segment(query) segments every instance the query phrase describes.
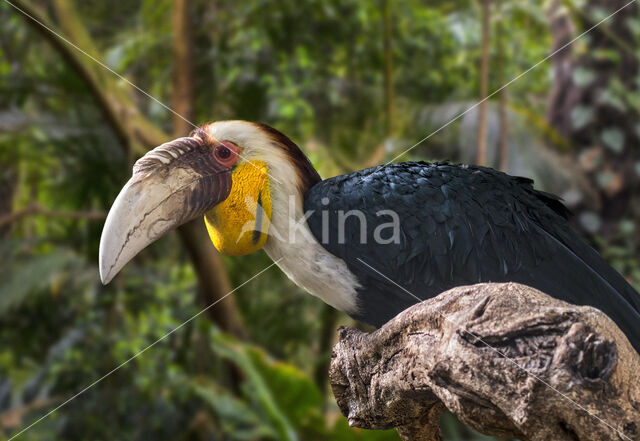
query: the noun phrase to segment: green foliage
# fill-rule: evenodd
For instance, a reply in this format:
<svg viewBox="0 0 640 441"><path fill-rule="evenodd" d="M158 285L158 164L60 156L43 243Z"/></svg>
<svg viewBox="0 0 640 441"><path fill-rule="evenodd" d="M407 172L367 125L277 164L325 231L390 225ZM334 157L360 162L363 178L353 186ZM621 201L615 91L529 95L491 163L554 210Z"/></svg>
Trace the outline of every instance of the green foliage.
<svg viewBox="0 0 640 441"><path fill-rule="evenodd" d="M319 389L307 375L294 366L273 359L263 350L258 347L241 343L221 333L212 333L211 338L213 352L230 361L239 368L245 378L241 388L245 399L249 406L245 415L247 419L242 421L243 424L255 424L258 418L266 436L273 439L293 441L300 440L359 440L363 437L340 422L328 426L321 411L324 404L323 397ZM222 394L218 397L209 392L205 393L213 410L221 419L229 409L221 406L221 402L230 402L231 398ZM376 433L365 438L383 441L399 439L394 431ZM232 401L232 407L246 405ZM238 439L243 439L244 433L240 432Z"/></svg>
<svg viewBox="0 0 640 441"><path fill-rule="evenodd" d="M246 343L221 333L205 313L167 337L162 338L202 308L194 272L176 236L171 234L140 254L111 285L104 287L98 281L97 257L102 221L30 214L0 229L0 417L16 410L23 411L16 424L0 428L0 436L7 437L117 367L123 366L20 437L25 440L56 439L268 440L397 441L395 431L366 431L349 428L315 371L325 369L329 349L319 342L325 324L320 301L304 293L274 268L233 294L250 334ZM477 101L479 85L480 26L476 1L392 1L394 133L385 133L383 12L378 1L336 0L299 2L295 0L210 1L192 1L195 122L236 118L263 121L280 129L302 145L324 177L385 161L425 136ZM129 175L132 160L85 81L39 32L6 3L0 2L0 191L0 218L35 203L54 211L106 211ZM172 0L141 0L114 2L72 1L105 63L165 103L172 101ZM543 187L568 187L563 164L541 144L546 97L552 76L545 64L509 87L511 152L523 174L535 174ZM504 77L509 81L550 53L551 43L542 3L538 1L503 1L495 13L504 23ZM472 152L475 115L470 114L402 159L466 159ZM619 270L639 282L640 271L631 242L637 234L634 220L628 216L619 226L614 247L602 242L600 247ZM635 116L640 112L640 97L613 77L599 99ZM224 261L234 287L245 281L270 262L264 253ZM172 114L118 80L117 87L133 95L141 112L160 128L171 131ZM593 141L615 152L628 149L627 135L613 124L593 135ZM448 440L486 440L447 416L442 423ZM570 116L575 128L588 127L595 117L592 106L574 106ZM598 83L598 72L586 67L573 71L572 80L584 89ZM620 55L614 50L593 52L593 58L616 63ZM53 17L53 2L31 2ZM492 68L489 90L503 86ZM640 39L640 20L628 22ZM497 114L492 104L489 117L496 129ZM339 323L352 323L343 314Z"/></svg>
<svg viewBox="0 0 640 441"><path fill-rule="evenodd" d="M2 253L7 262L0 270L0 283L3 287L3 294L0 298L0 314L6 314L13 307L27 301L30 294L45 292L50 289L51 294L55 295L64 279L74 278L81 275L75 273L77 260L70 252L59 249L45 255L31 255L26 258L4 249ZM5 242L2 248L9 248L9 242Z"/></svg>

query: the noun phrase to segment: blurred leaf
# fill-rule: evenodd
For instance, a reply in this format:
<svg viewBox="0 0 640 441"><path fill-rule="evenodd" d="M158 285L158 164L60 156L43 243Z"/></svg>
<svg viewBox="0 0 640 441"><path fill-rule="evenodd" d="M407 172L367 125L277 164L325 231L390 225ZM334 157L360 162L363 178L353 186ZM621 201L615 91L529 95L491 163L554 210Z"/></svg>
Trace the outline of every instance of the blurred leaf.
<svg viewBox="0 0 640 441"><path fill-rule="evenodd" d="M594 59L602 61L607 61L615 63L619 63L621 60L621 56L619 52L615 50L611 49L599 49L591 51L591 55L592 55Z"/></svg>
<svg viewBox="0 0 640 441"><path fill-rule="evenodd" d="M225 431L232 439L242 441L247 440L264 439L278 439L277 433L269 425L265 425L259 415L254 412L246 402L238 399L222 389L214 383L205 380L191 381L191 386L197 395L204 399L217 416Z"/></svg>
<svg viewBox="0 0 640 441"><path fill-rule="evenodd" d="M248 386L245 391L251 401L256 401L268 417L280 439L284 441L295 441L299 439L291 415L286 415L280 400L280 394L286 392L282 390L273 390L267 380L267 375L274 372L275 368L265 369L268 365L259 360L266 357L260 350L240 343L231 337L220 333L215 333L212 337L212 349L219 355L230 360L242 370L247 377Z"/></svg>
<svg viewBox="0 0 640 441"><path fill-rule="evenodd" d="M17 258L8 260L0 269L0 314L6 313L11 307L15 307L28 299L29 295L41 293L53 285L57 276L73 262L77 259L71 252L63 250L57 250L50 254L33 256L27 260Z"/></svg>
<svg viewBox="0 0 640 441"><path fill-rule="evenodd" d="M584 127L593 121L594 115L594 111L592 107L577 105L571 111L571 118L572 126L574 130L578 130Z"/></svg>
<svg viewBox="0 0 640 441"><path fill-rule="evenodd" d="M616 153L622 153L624 146L624 133L620 129L616 128L605 129L601 134L601 140L608 148Z"/></svg>
<svg viewBox="0 0 640 441"><path fill-rule="evenodd" d="M592 84L596 77L595 73L592 70L580 67L577 68L572 71L572 77L575 84L579 87L587 87Z"/></svg>
<svg viewBox="0 0 640 441"><path fill-rule="evenodd" d="M604 89L600 94L598 98L598 102L602 104L608 105L618 110L618 111L623 112L627 110L627 106L621 97L612 89Z"/></svg>

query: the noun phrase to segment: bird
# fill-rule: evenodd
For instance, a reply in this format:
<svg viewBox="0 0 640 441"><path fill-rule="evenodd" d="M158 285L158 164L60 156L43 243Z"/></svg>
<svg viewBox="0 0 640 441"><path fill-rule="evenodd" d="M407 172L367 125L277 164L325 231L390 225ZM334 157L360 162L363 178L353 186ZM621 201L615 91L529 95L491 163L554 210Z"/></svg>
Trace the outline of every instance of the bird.
<svg viewBox="0 0 640 441"><path fill-rule="evenodd" d="M138 252L171 230L192 219L203 218L212 243L220 253L233 256L247 255L263 249L290 279L307 292L361 322L380 327L406 308L457 286L486 282L519 282L571 304L592 306L604 312L616 323L636 350L640 350L640 294L569 226L569 212L558 197L534 188L532 179L517 177L486 167L445 162L414 162L390 163L323 180L299 147L287 136L266 124L235 120L211 122L195 129L190 135L167 142L148 152L134 164L132 176L115 200L107 216L100 241L99 267L102 283L108 283Z"/></svg>

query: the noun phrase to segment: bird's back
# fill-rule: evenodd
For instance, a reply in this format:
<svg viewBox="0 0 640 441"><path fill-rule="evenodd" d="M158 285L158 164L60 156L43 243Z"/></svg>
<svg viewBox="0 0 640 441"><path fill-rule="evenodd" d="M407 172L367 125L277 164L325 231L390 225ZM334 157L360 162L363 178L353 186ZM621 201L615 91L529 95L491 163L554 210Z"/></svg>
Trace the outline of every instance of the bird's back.
<svg viewBox="0 0 640 441"><path fill-rule="evenodd" d="M378 327L419 299L426 299L455 286L484 282L514 281L534 287L552 296L574 304L594 306L609 315L625 333L633 345L640 350L640 295L594 250L585 243L566 221L567 211L557 197L534 189L531 180L510 176L489 168L443 163L410 162L376 167L322 181L314 186L305 196L305 211L311 212L307 222L316 239L330 252L345 261L362 285L358 295L359 312L353 316ZM392 214L380 214L385 209L397 214L399 226L396 239L387 244L393 233ZM365 229L365 241L361 235L361 226Z"/></svg>

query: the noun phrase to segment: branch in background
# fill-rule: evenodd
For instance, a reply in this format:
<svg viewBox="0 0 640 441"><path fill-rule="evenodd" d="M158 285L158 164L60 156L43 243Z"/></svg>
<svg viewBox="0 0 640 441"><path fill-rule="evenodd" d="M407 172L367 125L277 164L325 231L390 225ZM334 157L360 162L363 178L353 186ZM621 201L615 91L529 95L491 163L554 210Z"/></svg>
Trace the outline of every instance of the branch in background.
<svg viewBox="0 0 640 441"><path fill-rule="evenodd" d="M476 163L483 166L487 166L487 129L488 107L488 100L484 99L488 96L489 78L489 60L490 30L490 6L491 0L480 0L481 4L482 33L481 46L480 100L484 100L480 104L478 115L478 134Z"/></svg>
<svg viewBox="0 0 640 441"><path fill-rule="evenodd" d="M101 60L95 45L79 17L68 0L55 0L53 6L62 29L53 24L46 14L23 0L14 0L13 3L25 13L20 12L25 18L25 22L41 35L76 73L86 86L104 115L106 120L127 152L135 156L144 154L150 147L154 147L166 141L169 136L142 115L126 90L119 86L118 81L112 73L107 71L93 60L43 27L43 25L61 35L97 60Z"/></svg>
<svg viewBox="0 0 640 441"><path fill-rule="evenodd" d="M499 157L498 163L499 169L506 172L508 168L509 160L508 131L508 105L507 88L502 88L499 93L499 123L500 131L498 143L498 149ZM496 66L497 74L497 81L500 88L506 83L504 73L505 67L505 55L503 28L503 17L500 13L496 25L497 60ZM501 1L501 12L504 6Z"/></svg>
<svg viewBox="0 0 640 441"><path fill-rule="evenodd" d="M35 8L30 6L27 1L19 0L12 1L21 11L15 10L23 15L27 24L44 38L76 73L87 87L120 142L127 150L129 147L129 139L125 128L115 113L113 108L108 102L106 95L102 93L102 88L98 78L93 70L80 58L85 56L77 52L78 51L43 27L43 25L51 29L56 28L44 13ZM33 19L27 16L30 16L42 24L37 24Z"/></svg>
<svg viewBox="0 0 640 441"><path fill-rule="evenodd" d="M595 308L570 305L524 285L505 283L458 287L411 307L371 334L348 328L340 328L340 341L334 348L329 376L337 403L351 426L374 429L397 428L404 441L438 441L442 439L439 430L440 416L447 408L465 423L484 434L512 437L525 441L597 441L608 439L635 441L640 439L640 384L637 380L637 367L640 363L640 357L613 321Z"/></svg>
<svg viewBox="0 0 640 441"><path fill-rule="evenodd" d="M182 118L177 115L173 114L173 137L184 136L193 129L189 121L193 120L194 110L194 84L192 47L193 43L192 28L188 0L174 0L174 8L172 17L173 23L173 66L172 89L172 107Z"/></svg>
<svg viewBox="0 0 640 441"><path fill-rule="evenodd" d="M85 55L72 49L78 61L90 69L98 80L99 87L91 92L102 94L120 124L125 128L129 142L131 146L130 151L134 156L143 155L147 150L167 141L168 135L145 117L140 111L134 99L129 86L123 87L120 79ZM84 51L96 59L102 62L102 58L98 49L82 20L76 11L71 0L53 0L53 6L61 27L67 38Z"/></svg>
<svg viewBox="0 0 640 441"><path fill-rule="evenodd" d="M37 399L27 404L17 407L12 408L0 414L0 429L14 429L23 426L23 422L24 416L34 411L50 406L60 399L56 397L49 397L51 398Z"/></svg>
<svg viewBox="0 0 640 441"><path fill-rule="evenodd" d="M110 117L106 119L114 131L124 138L123 146L131 146L129 152L135 156L144 154L148 150L168 140L169 135L149 121L138 109L130 93L130 89L121 87L117 78L94 61L59 39L27 17L27 22L36 29L63 57L78 73L105 113ZM182 228L180 236L192 259L200 288L208 305L230 292L230 284L219 256L203 233L204 229L201 221L193 221ZM76 45L97 59L101 59L96 46L70 0L54 0L53 6L65 36ZM238 315L233 297L228 297L212 309L212 316L224 330L240 337L244 336L243 328L236 322ZM24 0L15 0L16 5L49 27L59 32L44 15L29 7ZM186 15L186 6L182 9Z"/></svg>
<svg viewBox="0 0 640 441"><path fill-rule="evenodd" d="M551 32L552 44L552 51L556 54L552 57L554 79L551 93L547 107L547 120L551 128L570 126L570 113L565 111L563 107L557 106L557 103L566 100L566 95L571 90L570 86L572 82L572 50L573 46L569 46L556 53L561 48L568 44L575 32L575 30L569 16L562 7L562 0L552 0L546 12L547 20ZM558 137L562 138L559 132L556 132Z"/></svg>
<svg viewBox="0 0 640 441"><path fill-rule="evenodd" d="M48 209L37 203L32 203L22 209L1 217L0 218L0 228L20 220L25 217L35 215L40 215L52 217L73 219L104 220L108 213L101 211L65 211Z"/></svg>
<svg viewBox="0 0 640 441"><path fill-rule="evenodd" d="M17 176L16 167L8 162L0 154L0 166L2 170L0 173L0 220L11 213L13 202L17 184ZM9 228L3 228L4 226L1 221L0 222L0 239L9 231Z"/></svg>
<svg viewBox="0 0 640 441"><path fill-rule="evenodd" d="M392 26L391 7L390 0L383 0L383 18L384 52L384 90L386 134L387 137L391 136L393 132L393 99L394 95L393 86L393 63L392 40Z"/></svg>
<svg viewBox="0 0 640 441"><path fill-rule="evenodd" d="M189 2L188 0L174 0L173 21L173 83L172 108L183 117L174 116L173 136L177 137L186 135L192 128L189 122L195 113L194 92L193 58L191 52L193 46ZM225 296L232 288L220 256L211 244L202 219L194 219L178 229L182 241L186 245L199 281L199 291L205 305L210 305ZM224 330L240 338L246 338L248 334L233 297L227 297L208 311L209 317Z"/></svg>
<svg viewBox="0 0 640 441"><path fill-rule="evenodd" d="M319 362L314 368L314 380L322 392L323 397L327 398L328 380L328 373L331 350L334 340L336 323L339 317L339 312L331 306L324 304L320 316L320 320L321 324L318 341L318 348Z"/></svg>
<svg viewBox="0 0 640 441"><path fill-rule="evenodd" d="M637 57L636 50L635 48L617 35L612 31L609 23L601 23L595 31L600 33L603 35L622 51L626 52L628 56ZM578 17L590 26L596 23L599 20L591 16L584 10L576 6L572 0L563 0L562 3L574 16Z"/></svg>
<svg viewBox="0 0 640 441"><path fill-rule="evenodd" d="M213 246L204 228L204 222L199 218L184 225L177 230L188 251L198 279L199 289L204 303L208 306L217 301L230 292L232 288L225 268L220 256ZM209 316L222 330L242 339L246 339L248 334L233 296L228 296L214 307L207 310Z"/></svg>

